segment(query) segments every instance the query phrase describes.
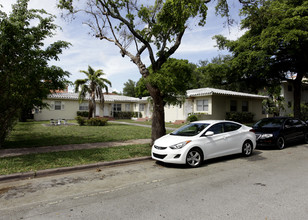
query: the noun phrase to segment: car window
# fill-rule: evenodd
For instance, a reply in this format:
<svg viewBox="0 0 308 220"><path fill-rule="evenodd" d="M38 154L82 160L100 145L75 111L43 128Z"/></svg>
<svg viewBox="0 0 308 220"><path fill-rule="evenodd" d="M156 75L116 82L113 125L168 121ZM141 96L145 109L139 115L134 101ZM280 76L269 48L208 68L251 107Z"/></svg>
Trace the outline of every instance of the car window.
<svg viewBox="0 0 308 220"><path fill-rule="evenodd" d="M281 118L267 118L263 119L257 122L254 126L254 127L261 128L278 128L282 126L285 119Z"/></svg>
<svg viewBox="0 0 308 220"><path fill-rule="evenodd" d="M219 123L217 124L216 124L210 127L207 131L211 131L215 133L213 134L219 134L224 132L224 128L223 123Z"/></svg>
<svg viewBox="0 0 308 220"><path fill-rule="evenodd" d="M293 121L293 125L296 126L302 125L301 124L301 123L298 119L294 119Z"/></svg>
<svg viewBox="0 0 308 220"><path fill-rule="evenodd" d="M182 127L171 133L170 133L171 135L186 136L194 136L198 134L208 126L210 124L202 123L193 123L186 125Z"/></svg>
<svg viewBox="0 0 308 220"><path fill-rule="evenodd" d="M290 119L285 122L285 127L289 128L293 126L293 120Z"/></svg>
<svg viewBox="0 0 308 220"><path fill-rule="evenodd" d="M224 132L229 132L237 130L241 127L241 125L229 122L225 122L227 123L224 123Z"/></svg>

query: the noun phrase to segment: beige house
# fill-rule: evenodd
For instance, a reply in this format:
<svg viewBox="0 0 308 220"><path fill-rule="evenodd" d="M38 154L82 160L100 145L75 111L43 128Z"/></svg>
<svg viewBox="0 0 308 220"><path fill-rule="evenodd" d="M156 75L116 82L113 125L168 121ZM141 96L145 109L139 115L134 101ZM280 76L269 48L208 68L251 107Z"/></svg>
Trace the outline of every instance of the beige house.
<svg viewBox="0 0 308 220"><path fill-rule="evenodd" d="M254 120L258 120L267 116L262 109L262 101L268 97L264 96L225 90L210 88L202 88L198 89L188 90L186 98L184 103L180 105L165 105L165 122L174 122L178 120L182 120L185 121L190 114L200 114L202 119L218 119L222 120L226 118L226 112L250 112L254 114ZM56 120L61 119L74 119L77 115L77 111L88 111L88 98L83 102L79 104L78 97L78 93L53 93L44 101L51 107L42 109L36 109L34 116L34 120L48 120L52 119ZM147 118L152 118L152 107L151 102L148 101L148 98L142 98L142 99L119 95L109 94L104 95L105 101L104 109L102 109L98 99L97 101L96 110L96 115L102 117L113 117L115 112L138 112L138 117Z"/></svg>
<svg viewBox="0 0 308 220"><path fill-rule="evenodd" d="M267 116L263 110L262 105L262 101L268 97L266 96L257 95L251 94L231 91L211 88L200 88L200 89L187 90L187 96L184 103L180 105L173 106L168 104L165 108L165 122L173 122L177 120L186 120L189 114L201 114L201 119L215 119L222 120L226 118L226 112L250 112L254 114L254 120L258 120Z"/></svg>
<svg viewBox="0 0 308 220"><path fill-rule="evenodd" d="M34 115L34 120L67 119L74 119L77 115L77 111L88 111L88 98L81 103L78 100L78 93L56 93L50 94L44 102L48 104L49 108L40 109L36 109ZM119 95L109 94L105 94L104 97L105 100L104 109L102 109L98 99L97 101L96 110L96 116L104 117L113 117L114 112L138 112L139 117L151 117L152 113L148 102L145 98L141 99Z"/></svg>

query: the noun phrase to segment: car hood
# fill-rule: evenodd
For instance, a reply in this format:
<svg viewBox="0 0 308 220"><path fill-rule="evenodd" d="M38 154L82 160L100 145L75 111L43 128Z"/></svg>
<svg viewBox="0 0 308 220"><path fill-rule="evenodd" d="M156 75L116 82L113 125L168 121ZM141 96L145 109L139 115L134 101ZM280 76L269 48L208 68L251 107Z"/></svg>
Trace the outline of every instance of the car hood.
<svg viewBox="0 0 308 220"><path fill-rule="evenodd" d="M154 142L154 145L165 147L167 147L176 144L186 141L195 139L196 136L182 136L172 135L168 134L158 139Z"/></svg>

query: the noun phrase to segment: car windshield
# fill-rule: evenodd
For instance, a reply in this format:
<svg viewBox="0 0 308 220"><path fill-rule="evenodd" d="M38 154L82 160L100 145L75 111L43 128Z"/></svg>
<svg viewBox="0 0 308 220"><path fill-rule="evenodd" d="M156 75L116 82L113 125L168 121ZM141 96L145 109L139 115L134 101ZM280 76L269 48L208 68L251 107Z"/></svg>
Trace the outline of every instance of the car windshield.
<svg viewBox="0 0 308 220"><path fill-rule="evenodd" d="M254 127L263 128L277 128L281 127L285 119L283 118L267 118L263 119L258 122L254 125Z"/></svg>
<svg viewBox="0 0 308 220"><path fill-rule="evenodd" d="M190 123L178 129L171 133L170 133L171 135L184 136L194 136L198 134L208 126L210 124L204 123Z"/></svg>

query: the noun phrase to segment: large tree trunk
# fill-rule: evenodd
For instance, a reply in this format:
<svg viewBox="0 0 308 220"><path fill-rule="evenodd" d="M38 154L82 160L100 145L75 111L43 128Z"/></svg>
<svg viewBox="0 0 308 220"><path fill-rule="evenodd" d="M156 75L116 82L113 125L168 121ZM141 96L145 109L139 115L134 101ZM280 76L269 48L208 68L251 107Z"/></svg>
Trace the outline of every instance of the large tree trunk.
<svg viewBox="0 0 308 220"><path fill-rule="evenodd" d="M299 73L298 73L296 78L293 82L294 91L293 95L294 103L294 117L299 118L301 118L301 106L300 108L301 102L301 89L303 74Z"/></svg>
<svg viewBox="0 0 308 220"><path fill-rule="evenodd" d="M164 104L163 97L161 94L159 89L147 83L146 86L153 100L153 105L152 126L152 131L151 140L152 138L151 144L153 145L154 141L159 138L166 134L165 123L164 108ZM143 78L147 78L149 76L149 72L145 65L141 61L139 56L134 57L130 56L131 57L133 62L137 65L141 74Z"/></svg>
<svg viewBox="0 0 308 220"><path fill-rule="evenodd" d="M163 97L162 97L158 88L154 88L154 87L148 84L147 87L153 100L153 107L152 126L152 133L151 140L152 138L151 144L153 144L155 140L166 134L165 123L164 108L164 104Z"/></svg>

